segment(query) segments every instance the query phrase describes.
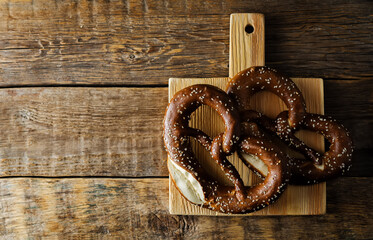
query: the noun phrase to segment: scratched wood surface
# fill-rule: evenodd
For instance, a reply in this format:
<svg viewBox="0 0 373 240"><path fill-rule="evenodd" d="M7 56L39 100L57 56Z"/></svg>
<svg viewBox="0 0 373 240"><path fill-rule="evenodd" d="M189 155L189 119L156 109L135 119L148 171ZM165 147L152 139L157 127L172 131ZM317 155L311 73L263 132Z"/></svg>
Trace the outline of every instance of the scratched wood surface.
<svg viewBox="0 0 373 240"><path fill-rule="evenodd" d="M166 89L160 88L61 88L40 88L0 89L0 123L2 131L0 135L0 150L1 154L0 169L0 176L131 176L163 176L167 175L166 162L166 154L163 147L162 132L162 124L163 116L168 100Z"/></svg>
<svg viewBox="0 0 373 240"><path fill-rule="evenodd" d="M166 164L166 155L163 145L161 128L163 117L168 100L168 91L167 87L145 88L88 88L44 87L42 88L22 88L0 89L0 151L1 155L0 168L0 176L126 176L130 177L151 176L168 176ZM325 95L325 103L344 124L350 129L354 136L356 149L354 156L355 163L351 169L350 176L373 176L373 159L369 147L372 146L370 132L360 131L372 125L373 113L372 106L366 102L371 93L367 89L373 88L373 81L324 81L326 93L330 92L332 96ZM361 84L367 88L360 92ZM356 119L353 115L358 115L362 119Z"/></svg>
<svg viewBox="0 0 373 240"><path fill-rule="evenodd" d="M0 177L0 239L38 239L42 238L101 239L115 238L144 239L180 239L215 238L286 239L291 236L297 239L373 239L372 217L373 135L373 77L372 2L367 0L265 1L162 0L89 1L79 0L0 0ZM327 215L304 217L256 217L252 219L239 217L225 218L189 216L169 216L168 211L168 179L160 128L167 100L167 82L170 77L225 77L228 73L229 35L229 14L235 12L260 12L266 15L266 63L294 77L319 77L324 79L325 93L325 112L337 118L351 130L356 148L353 167L349 175L327 184Z"/></svg>
<svg viewBox="0 0 373 240"><path fill-rule="evenodd" d="M292 0L275 1L201 0L192 1L180 0L126 0L122 1L86 0L0 0L0 33L2 65L0 82L2 86L17 85L69 84L167 84L168 77L226 77L228 70L229 38L229 14L234 13L245 13L256 12L266 14L266 63L279 69L294 77L315 77L339 79L369 79L373 76L371 56L372 52L372 16L373 8L370 0L347 1L343 0L322 0L299 2Z"/></svg>
<svg viewBox="0 0 373 240"><path fill-rule="evenodd" d="M156 179L73 178L53 179L29 178L3 179L0 183L0 230L2 239L36 239L40 238L55 239L290 239L324 239L372 239L373 212L365 210L373 208L373 191L368 187L373 185L373 178L352 177L338 179L327 184L328 197L327 214L318 216L246 217L236 217L186 216L169 215L168 208L168 179Z"/></svg>

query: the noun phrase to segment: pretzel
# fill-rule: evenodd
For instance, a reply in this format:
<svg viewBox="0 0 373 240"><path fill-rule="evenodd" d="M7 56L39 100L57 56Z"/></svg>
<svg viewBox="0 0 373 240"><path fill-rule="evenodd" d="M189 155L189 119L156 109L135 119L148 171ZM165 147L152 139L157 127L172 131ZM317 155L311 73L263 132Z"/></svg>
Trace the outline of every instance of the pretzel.
<svg viewBox="0 0 373 240"><path fill-rule="evenodd" d="M253 110L248 110L241 115L241 129L242 133L246 136L253 136L261 139L266 142L270 142L277 154L281 155L281 158L285 159L285 163L284 169L286 173L286 176L291 177L291 169L294 163L293 158L283 151L288 148L287 147L276 134L276 128L274 120L260 113ZM265 166L259 162L254 158L253 160L253 155L248 155L241 152L237 152L240 158L255 174L264 179L268 172Z"/></svg>
<svg viewBox="0 0 373 240"><path fill-rule="evenodd" d="M275 121L272 119L259 112L252 110L246 110L248 111L241 112L240 116L241 118L241 131L242 131L244 135L250 135L254 134L258 136L259 135L263 137L264 137L263 130L266 130L270 132L276 132L276 130ZM249 125L250 126L251 124L252 128L250 129ZM263 129L259 129L262 127Z"/></svg>
<svg viewBox="0 0 373 240"><path fill-rule="evenodd" d="M278 136L290 145L289 146L305 155L307 161L298 159L294 159L294 166L292 170L293 175L291 181L292 184L308 184L321 182L332 179L344 174L351 166L353 148L352 141L347 130L332 117L316 114L312 114L308 113L305 117L300 127L301 128L322 134L329 142L330 146L328 151L322 154L309 147L294 135L294 130L288 125L287 120L288 111L284 111L277 116L276 125Z"/></svg>
<svg viewBox="0 0 373 240"><path fill-rule="evenodd" d="M240 72L231 79L229 80L226 91L231 98L237 101L239 111L243 112L251 109L249 104L249 100L251 96L258 92L266 90L278 95L286 104L289 110L289 117L288 121L290 126L293 128L297 128L303 120L306 110L304 99L300 91L293 81L286 77L280 74L274 69L265 66L261 67L251 67Z"/></svg>
<svg viewBox="0 0 373 240"><path fill-rule="evenodd" d="M244 187L242 198L238 198L235 194L237 193L235 186L223 186L216 181L210 178L203 168L199 165L193 170L199 173L197 178L189 178L193 172L186 168L184 174L189 176L186 183L191 186L195 186L199 184L200 188L198 191L199 199L189 197L181 188L185 188L179 178L172 175L183 171L176 168L180 167L170 160L168 166L174 183L183 196L192 203L196 204L208 209L225 213L247 213L259 210L267 206L278 199L282 193L286 188L288 179L287 175L288 173L284 171L286 162L284 159L284 155L280 154L276 151L276 147L269 142L264 141L260 138L250 137L246 137L239 145L240 153L253 155L248 159L254 159L262 162L262 169L267 169L263 173L264 181L256 186L250 187ZM223 152L219 148L219 144L216 144L216 148L211 149L216 152L211 155L219 156L218 152ZM223 153L223 156L220 155L220 161L227 161ZM249 166L254 163L249 160L244 163ZM213 142L219 143L219 136ZM198 190L196 188L192 191ZM185 181L185 177L182 181Z"/></svg>
<svg viewBox="0 0 373 240"><path fill-rule="evenodd" d="M179 191L188 201L199 206L224 213L246 213L255 211L265 207L277 199L285 189L288 183L295 184L310 184L328 180L345 173L351 167L352 142L346 129L332 118L316 114L307 113L303 96L297 87L290 79L278 74L276 70L266 67L252 67L240 72L229 81L226 93L218 88L210 85L194 85L183 89L175 94L167 108L164 123L164 142L169 156L168 167L172 180ZM225 127L224 132L212 138L200 130L189 127L190 116L200 105L207 105L216 110L223 120ZM254 94L263 90L267 90L278 95L285 103L289 110L281 113L273 120L258 112L251 110L249 104L249 98ZM189 141L190 137L194 138L211 154L212 158L234 186L226 186L221 184L208 174L195 157ZM309 147L293 134L299 129L306 129L320 133L331 143L329 151L322 154ZM265 180L261 183L252 187L245 186L237 170L226 158L237 150L241 161ZM305 156L305 160L290 157L282 151L282 140L291 147Z"/></svg>
<svg viewBox="0 0 373 240"><path fill-rule="evenodd" d="M264 182L252 188L244 186L242 180L234 167L226 158L235 148L239 139L239 129L240 123L237 111L233 103L225 92L215 87L207 85L195 85L183 89L175 94L167 109L164 124L164 140L169 156L168 167L173 182L181 194L190 202L212 210L228 213L244 213L254 211L262 208L278 198L286 185L282 168L284 163L274 150L269 143L259 141L259 138L248 138L241 142L239 146L241 150L250 154L256 154L268 167L268 174ZM212 139L199 130L188 127L188 121L191 114L202 104L206 104L218 112L225 124L225 132ZM188 136L196 138L206 149L211 151L212 157L235 186L225 186L221 185L207 174L194 155L188 140Z"/></svg>
<svg viewBox="0 0 373 240"><path fill-rule="evenodd" d="M211 147L216 145L211 138L201 131L188 126L190 115L200 106L204 104L209 106L216 110L223 119L225 126L224 134L220 136L219 144L221 145L221 151L228 155L232 153L239 139L239 127L240 123L238 113L233 103L226 93L218 88L210 85L199 85L194 85L183 89L176 93L170 102L166 111L164 122L164 141L170 160L168 166L173 179L180 192L190 201L199 204L205 192L210 192L216 182L208 180L207 175L196 159L191 148L189 141L189 136L193 137L209 151ZM238 172L226 172L229 178L235 185L237 196L240 200L244 194L243 192L243 182L239 177ZM222 168L226 168L233 169L229 161L218 162Z"/></svg>
<svg viewBox="0 0 373 240"><path fill-rule="evenodd" d="M293 176L291 182L293 184L307 184L319 182L334 178L344 173L350 166L352 150L352 144L350 139L346 130L329 117L323 117L320 115L314 115L306 113L304 100L300 91L291 80L278 74L276 70L265 67L252 67L240 72L229 81L226 93L236 100L240 113L242 123L241 130L247 134L252 130L252 122L256 123L269 132L276 133L279 137L290 145L290 147L304 155L308 161L307 162L294 158L290 159L289 165L293 165ZM249 99L252 95L261 90L268 90L278 95L285 103L290 111L279 114L275 122L271 119L255 111L250 110ZM315 131L323 134L332 144L329 151L322 155L322 154L308 147L304 143L294 136L294 131L300 127ZM262 136L264 133L256 129L256 136ZM307 115L307 123L302 122ZM256 172L261 171L251 165ZM333 130L334 134L330 132Z"/></svg>
<svg viewBox="0 0 373 240"><path fill-rule="evenodd" d="M334 119L330 117L316 114L311 114L307 113L304 120L300 126L300 129L305 129L320 133L331 143L329 151L323 154L316 151L308 146L294 135L294 130L289 125L287 121L288 117L288 111L281 112L274 121L271 119L255 111L246 111L242 120L242 126L252 126L258 124L260 126L242 129L247 134L253 134L260 137L268 139L283 148L285 145L276 140L276 135L281 139L292 149L302 154L307 159L302 159L294 157L288 159L287 167L291 167L292 176L289 184L312 184L332 179L344 174L351 167L351 156L353 151L351 139L347 130ZM256 173L261 172L260 168L251 165L251 169ZM241 155L241 160L245 160Z"/></svg>
<svg viewBox="0 0 373 240"><path fill-rule="evenodd" d="M205 194L205 201L202 206L209 209L226 213L247 213L259 210L267 206L271 203L278 199L287 186L288 177L284 166L286 163L284 155L278 153L276 147L269 142L257 137L245 137L239 144L239 153L244 154L251 155L250 159L254 159L256 165L260 162L261 167L265 172L263 173L264 181L252 187L245 187L243 199L234 198L234 187L220 185L216 184L214 189L209 194ZM246 165L250 166L254 162L249 160L244 162ZM217 147L215 151L220 150Z"/></svg>

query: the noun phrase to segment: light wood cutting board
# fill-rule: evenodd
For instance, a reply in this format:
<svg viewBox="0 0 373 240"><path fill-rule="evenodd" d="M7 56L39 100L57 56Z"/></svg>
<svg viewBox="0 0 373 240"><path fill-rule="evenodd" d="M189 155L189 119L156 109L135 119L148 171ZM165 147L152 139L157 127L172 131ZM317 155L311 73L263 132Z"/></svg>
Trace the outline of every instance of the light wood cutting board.
<svg viewBox="0 0 373 240"><path fill-rule="evenodd" d="M230 39L230 57L229 76L232 77L238 72L250 66L260 66L264 65L264 16L261 14L231 14ZM277 202L259 211L244 215L313 215L326 213L326 183L308 186L289 186ZM323 80L319 78L292 78L302 92L309 112L322 114L324 113ZM228 214L219 213L193 205L183 198L170 179L169 194L169 206L171 214L186 215L212 215L227 216ZM195 128L201 129L212 137L224 131L223 123L217 113L206 106L201 106L192 116L190 125ZM251 101L251 105L254 109L263 113L270 117L275 118L277 114L286 109L285 104L274 94L267 92L260 92L252 97ZM201 83L214 85L224 90L229 78L171 78L169 81L169 100L179 90L188 86ZM197 158L205 168L212 172L218 181L226 184L230 184L226 179L219 167L213 162L209 154L198 144L192 139L193 147ZM258 183L259 178L248 169L237 156L235 153L234 155L228 158L235 165L243 180L246 186L250 186ZM323 137L314 133L301 131L296 134L310 146L320 151L324 151L324 141ZM246 25L251 25L255 31L249 34L245 32Z"/></svg>

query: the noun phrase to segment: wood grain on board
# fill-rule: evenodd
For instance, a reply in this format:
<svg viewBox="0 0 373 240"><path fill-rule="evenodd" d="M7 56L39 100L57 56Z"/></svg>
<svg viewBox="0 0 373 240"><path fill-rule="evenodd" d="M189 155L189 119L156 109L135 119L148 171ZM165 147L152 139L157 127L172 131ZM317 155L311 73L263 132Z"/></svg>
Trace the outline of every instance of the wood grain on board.
<svg viewBox="0 0 373 240"><path fill-rule="evenodd" d="M238 14L231 14L230 23L230 44L229 67L229 77L233 77L240 71L252 66L265 66L264 51L265 53L264 40L265 31L264 22L264 15L255 13L244 13ZM276 203L262 210L248 215L308 215L321 214L325 213L326 201L325 183L311 186L290 186ZM294 79L301 90L307 103L308 111L323 114L324 110L323 85L322 79ZM227 214L223 214L202 208L194 205L185 200L170 179L170 213L174 214L199 215L217 215L227 216ZM196 113L193 117L191 124L194 128L201 129L207 132L208 135L215 136L224 131L224 126L222 126L220 117L212 111L201 107L201 111ZM276 117L278 113L286 109L282 101L273 94L265 92L255 98L251 104L252 108L261 112L272 118ZM214 85L222 89L226 88L228 78L212 78L210 79L170 79L169 84L169 100L179 90L187 86L195 84L202 83ZM223 173L211 159L206 151L194 142L194 147L197 158L202 164L217 180L223 184L229 184ZM236 168L243 180L245 185L255 185L259 181L235 154L229 159ZM324 140L321 136L306 134L301 137L309 145L320 151L324 150Z"/></svg>
<svg viewBox="0 0 373 240"><path fill-rule="evenodd" d="M230 38L229 51L230 49L229 58L229 77L232 78L239 72L253 66L265 66L265 18L263 14L257 13L235 13L230 15Z"/></svg>
<svg viewBox="0 0 373 240"><path fill-rule="evenodd" d="M326 199L326 188L325 183L309 186L289 186L277 202L257 212L252 213L247 215L308 215L321 214L325 213ZM317 79L297 78L293 80L302 92L305 99L307 108L309 112L323 114L324 110L323 101L323 83L322 79ZM192 115L191 122L192 127L205 131L209 136L213 137L224 131L224 127L218 114L206 106L202 106ZM175 214L198 215L226 215L196 206L185 200L178 191L170 179L170 213ZM273 118L287 107L274 93L262 92L253 96L250 105L255 109ZM182 79L170 79L169 88L169 100L179 90L187 86L203 83L214 85L224 90L229 78L191 79ZM196 157L201 163L219 181L228 184L227 180L221 170L211 159L208 152L195 142L194 146ZM257 179L236 155L228 158L236 168L243 180L245 185L251 185L257 182ZM310 146L320 151L324 151L324 140L322 136L307 132L303 132L298 136L302 139Z"/></svg>
<svg viewBox="0 0 373 240"><path fill-rule="evenodd" d="M0 238L9 239L58 238L67 239L110 239L114 238L129 239L219 239L223 238L236 239L287 239L291 237L297 239L372 239L373 212L366 209L373 209L373 193L369 187L373 185L373 178L341 178L328 183L327 214L318 216L299 216L263 217L257 216L252 218L242 217L232 217L226 218L207 216L183 216L169 215L168 206L168 179L122 179L100 178L84 178L46 179L34 178L0 179Z"/></svg>

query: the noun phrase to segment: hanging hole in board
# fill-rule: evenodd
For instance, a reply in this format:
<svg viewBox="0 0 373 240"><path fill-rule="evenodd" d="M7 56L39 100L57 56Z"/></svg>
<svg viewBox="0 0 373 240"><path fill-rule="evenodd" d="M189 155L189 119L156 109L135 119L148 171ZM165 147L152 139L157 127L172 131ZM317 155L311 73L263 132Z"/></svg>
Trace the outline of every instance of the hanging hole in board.
<svg viewBox="0 0 373 240"><path fill-rule="evenodd" d="M245 32L248 34L250 34L254 32L254 27L252 25L248 24L245 26Z"/></svg>

